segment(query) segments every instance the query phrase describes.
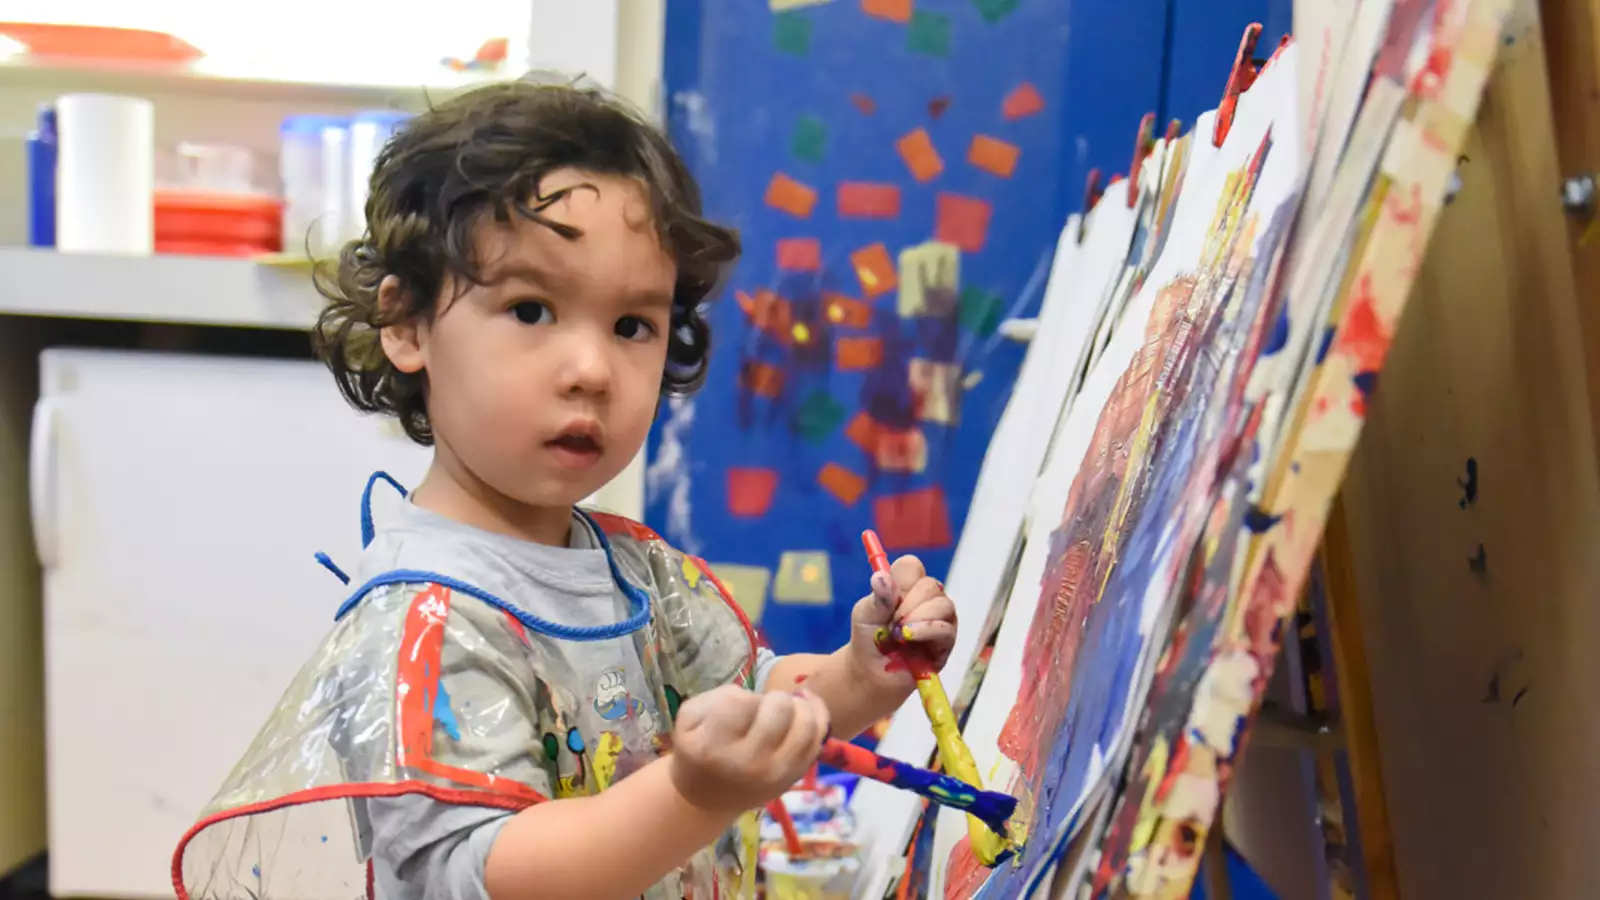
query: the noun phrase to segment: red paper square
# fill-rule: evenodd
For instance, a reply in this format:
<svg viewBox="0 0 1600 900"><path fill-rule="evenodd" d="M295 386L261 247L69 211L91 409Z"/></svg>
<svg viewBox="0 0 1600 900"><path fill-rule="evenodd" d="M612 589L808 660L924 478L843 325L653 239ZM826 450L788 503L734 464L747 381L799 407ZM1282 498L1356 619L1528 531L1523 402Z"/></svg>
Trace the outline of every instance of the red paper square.
<svg viewBox="0 0 1600 900"><path fill-rule="evenodd" d="M776 246L777 268L782 271L818 271L821 267L821 252L819 239L811 238L788 238L778 240Z"/></svg>
<svg viewBox="0 0 1600 900"><path fill-rule="evenodd" d="M777 484L777 474L775 470L758 468L730 468L727 472L728 507L732 516L750 518L764 516L770 509Z"/></svg>
<svg viewBox="0 0 1600 900"><path fill-rule="evenodd" d="M992 205L986 200L941 191L936 197L936 216L935 239L940 242L954 245L966 253L977 253L983 249L992 212Z"/></svg>
<svg viewBox="0 0 1600 900"><path fill-rule="evenodd" d="M948 548L953 541L946 502L941 488L936 485L916 491L879 497L874 500L875 527L886 549L892 551L933 550Z"/></svg>
<svg viewBox="0 0 1600 900"><path fill-rule="evenodd" d="M844 182L838 186L836 195L838 214L841 218L856 218L889 219L899 216L901 200L899 187L892 184L883 184L852 182Z"/></svg>

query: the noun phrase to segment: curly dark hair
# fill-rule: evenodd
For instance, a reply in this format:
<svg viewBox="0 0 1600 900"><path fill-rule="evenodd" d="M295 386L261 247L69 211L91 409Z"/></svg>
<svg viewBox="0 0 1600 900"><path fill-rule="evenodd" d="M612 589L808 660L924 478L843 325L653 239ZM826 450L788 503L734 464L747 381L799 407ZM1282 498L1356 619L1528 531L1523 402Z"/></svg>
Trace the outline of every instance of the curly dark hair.
<svg viewBox="0 0 1600 900"><path fill-rule="evenodd" d="M562 167L638 179L647 191L659 239L678 267L661 393L686 396L704 383L712 335L700 307L740 254L738 235L703 218L700 188L664 135L629 107L598 88L523 80L480 87L451 99L408 121L379 153L370 182L365 235L344 245L336 260L316 268L314 284L327 301L311 334L315 351L333 373L343 396L359 410L395 415L409 438L425 446L433 443L421 376L398 371L385 355L378 337L383 327L437 313L443 287L485 283L472 238L474 227L486 216L507 224L513 214L540 224L570 240L582 236L578 229L546 218L541 212L573 189L542 195L539 187L545 175ZM379 286L388 274L398 277L404 299L399 308L380 309Z"/></svg>

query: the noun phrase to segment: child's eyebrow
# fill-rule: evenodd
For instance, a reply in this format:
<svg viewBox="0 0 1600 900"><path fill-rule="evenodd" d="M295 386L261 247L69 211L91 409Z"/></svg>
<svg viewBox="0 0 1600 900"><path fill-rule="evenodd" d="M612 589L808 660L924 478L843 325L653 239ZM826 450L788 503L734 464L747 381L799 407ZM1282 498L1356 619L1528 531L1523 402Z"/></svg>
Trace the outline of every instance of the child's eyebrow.
<svg viewBox="0 0 1600 900"><path fill-rule="evenodd" d="M486 281L492 284L502 283L514 279L546 287L550 286L553 280L550 274L533 264L523 261L514 261L496 267L489 272Z"/></svg>
<svg viewBox="0 0 1600 900"><path fill-rule="evenodd" d="M651 310L670 310L674 301L674 297L672 293L656 290L647 290L636 293L632 301L640 308Z"/></svg>

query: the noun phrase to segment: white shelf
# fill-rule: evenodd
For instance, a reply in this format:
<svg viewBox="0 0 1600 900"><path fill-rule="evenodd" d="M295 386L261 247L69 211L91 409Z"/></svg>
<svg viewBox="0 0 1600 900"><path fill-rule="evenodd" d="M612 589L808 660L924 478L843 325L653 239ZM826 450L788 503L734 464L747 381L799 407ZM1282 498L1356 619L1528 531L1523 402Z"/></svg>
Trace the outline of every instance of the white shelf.
<svg viewBox="0 0 1600 900"><path fill-rule="evenodd" d="M312 286L310 273L306 268L265 266L251 260L180 256L125 257L72 254L18 247L0 248L0 314L158 323L211 325L309 331L323 302Z"/></svg>
<svg viewBox="0 0 1600 900"><path fill-rule="evenodd" d="M329 81L271 78L239 72L213 72L179 67L69 60L43 60L19 56L0 56L0 86L31 87L47 77L56 90L96 91L114 87L123 92L167 91L192 95L219 95L243 99L321 102L369 106L394 106L407 109L422 109L429 98L436 101L475 85L521 75L520 71L454 73L442 67L430 83L385 83L374 81Z"/></svg>

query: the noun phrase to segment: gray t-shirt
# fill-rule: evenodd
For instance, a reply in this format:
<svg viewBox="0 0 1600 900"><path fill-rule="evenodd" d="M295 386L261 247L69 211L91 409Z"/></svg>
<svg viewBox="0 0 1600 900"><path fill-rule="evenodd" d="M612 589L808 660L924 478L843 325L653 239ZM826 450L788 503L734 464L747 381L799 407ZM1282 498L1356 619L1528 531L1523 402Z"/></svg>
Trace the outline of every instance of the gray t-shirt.
<svg viewBox="0 0 1600 900"><path fill-rule="evenodd" d="M399 569L433 572L479 587L542 619L575 627L603 627L623 621L631 614L627 599L614 580L606 554L587 522L575 515L567 548L540 545L466 526L406 503L385 522L353 573L353 584ZM487 855L508 815L504 810L444 803L422 795L367 799L360 804L370 832L375 896L381 900L481 900L487 896L483 875ZM651 712L632 699L647 671L630 641L580 642L558 642L565 672L597 673L596 684L564 685L575 697L588 697L597 716L616 725L614 741L649 740L652 732L670 728L670 724L651 720ZM756 689L763 687L776 657L763 647L756 668ZM562 797L562 784L534 785L547 796ZM509 751L538 754L541 748L530 742ZM626 731L622 723L643 718ZM619 767L613 777L629 774Z"/></svg>

